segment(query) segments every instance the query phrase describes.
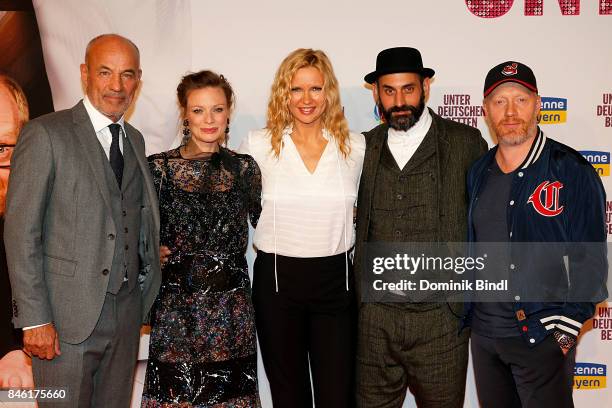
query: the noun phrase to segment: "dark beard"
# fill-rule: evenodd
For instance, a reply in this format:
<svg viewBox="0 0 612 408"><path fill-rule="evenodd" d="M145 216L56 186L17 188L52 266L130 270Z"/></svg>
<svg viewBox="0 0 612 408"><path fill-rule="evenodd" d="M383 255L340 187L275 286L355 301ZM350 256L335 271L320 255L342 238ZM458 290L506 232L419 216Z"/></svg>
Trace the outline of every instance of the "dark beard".
<svg viewBox="0 0 612 408"><path fill-rule="evenodd" d="M421 93L421 95L418 106L408 105L398 106L394 106L386 110L380 101L377 103L382 116L391 128L400 131L407 131L417 123L421 116L425 108L425 100L424 93ZM407 114L393 116L392 112L403 112Z"/></svg>

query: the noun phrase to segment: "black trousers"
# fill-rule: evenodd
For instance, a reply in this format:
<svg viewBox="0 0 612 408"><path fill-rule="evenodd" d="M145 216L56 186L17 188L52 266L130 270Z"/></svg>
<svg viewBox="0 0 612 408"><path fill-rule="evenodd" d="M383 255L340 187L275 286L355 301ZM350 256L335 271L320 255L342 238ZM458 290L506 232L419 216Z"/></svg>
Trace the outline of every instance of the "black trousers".
<svg viewBox="0 0 612 408"><path fill-rule="evenodd" d="M345 275L345 254L316 258L297 258L277 256L278 293L275 288L274 254L259 251L254 266L253 298L257 330L263 363L270 385L274 408L312 408L312 393L317 408L354 408L354 375L356 307L352 275L352 266L349 259L349 291L346 290ZM313 390L310 381L309 362L312 374Z"/></svg>
<svg viewBox="0 0 612 408"><path fill-rule="evenodd" d="M573 381L573 371L575 363L575 347L564 356L555 338L551 335L531 349L521 337L503 338L488 338L472 332L471 345L473 364L477 391L480 404L483 408L532 408L551 407L562 408L573 407L572 393Z"/></svg>

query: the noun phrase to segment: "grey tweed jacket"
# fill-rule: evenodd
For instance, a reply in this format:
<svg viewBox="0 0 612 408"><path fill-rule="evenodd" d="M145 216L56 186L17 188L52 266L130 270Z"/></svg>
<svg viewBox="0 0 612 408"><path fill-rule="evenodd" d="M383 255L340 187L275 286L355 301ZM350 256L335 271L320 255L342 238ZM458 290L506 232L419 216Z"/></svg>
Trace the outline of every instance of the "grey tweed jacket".
<svg viewBox="0 0 612 408"><path fill-rule="evenodd" d="M438 156L438 174L430 181L437 186L439 202L430 204L438 207L437 241L462 242L467 240L467 173L472 163L487 151L488 147L479 130L441 117L430 110L432 124L426 138L432 137L436 140L433 145ZM374 194L387 194L391 186L380 185L376 183L383 147L387 141L388 125L382 124L367 132L363 133L366 140L366 149L358 196L357 213L357 226L354 262L358 300L361 300L361 282L365 252L365 245L368 241L371 213ZM418 149L407 165L411 166L423 159L417 155L428 153ZM387 228L394 229L394 221L391 217L388 221ZM410 194L419 194L419 188Z"/></svg>

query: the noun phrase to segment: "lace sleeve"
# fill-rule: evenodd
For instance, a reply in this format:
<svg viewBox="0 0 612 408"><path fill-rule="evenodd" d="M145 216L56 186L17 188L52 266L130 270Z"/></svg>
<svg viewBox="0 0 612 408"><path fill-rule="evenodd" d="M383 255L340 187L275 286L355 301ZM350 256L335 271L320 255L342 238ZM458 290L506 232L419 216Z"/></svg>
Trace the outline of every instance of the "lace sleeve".
<svg viewBox="0 0 612 408"><path fill-rule="evenodd" d="M156 154L148 157L148 161L149 167L153 180L156 192L159 197L159 191L163 172L164 160L161 154Z"/></svg>
<svg viewBox="0 0 612 408"><path fill-rule="evenodd" d="M245 155L245 161L243 165L243 176L246 182L247 195L248 199L248 206L249 218L252 226L256 228L261 212L261 198L262 182L260 169L255 160L249 155Z"/></svg>

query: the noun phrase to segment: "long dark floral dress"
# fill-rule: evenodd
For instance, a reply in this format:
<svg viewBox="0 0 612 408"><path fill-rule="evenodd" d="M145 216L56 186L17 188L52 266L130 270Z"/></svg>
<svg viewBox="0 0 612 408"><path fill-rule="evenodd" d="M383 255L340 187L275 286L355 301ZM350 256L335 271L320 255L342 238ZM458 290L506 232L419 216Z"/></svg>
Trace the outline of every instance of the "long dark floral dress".
<svg viewBox="0 0 612 408"><path fill-rule="evenodd" d="M196 159L183 159L178 149L150 156L149 162L155 185L160 195L161 245L166 245L172 253L162 270L162 285L151 314L151 335L149 355L141 407L169 407L236 408L260 406L257 383L256 335L249 277L245 253L248 241L248 218L255 227L261 211L261 175L257 165L252 157L221 148L219 152Z"/></svg>

